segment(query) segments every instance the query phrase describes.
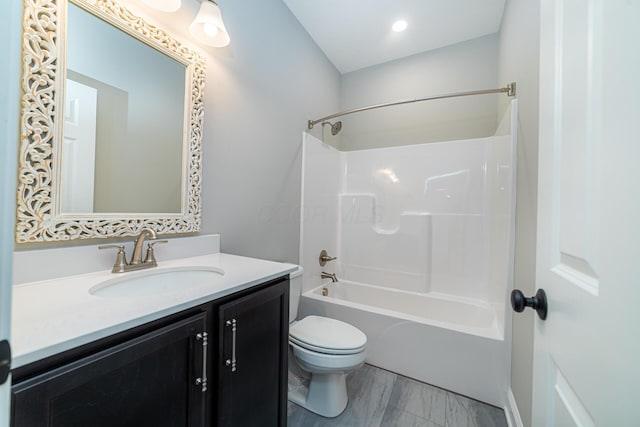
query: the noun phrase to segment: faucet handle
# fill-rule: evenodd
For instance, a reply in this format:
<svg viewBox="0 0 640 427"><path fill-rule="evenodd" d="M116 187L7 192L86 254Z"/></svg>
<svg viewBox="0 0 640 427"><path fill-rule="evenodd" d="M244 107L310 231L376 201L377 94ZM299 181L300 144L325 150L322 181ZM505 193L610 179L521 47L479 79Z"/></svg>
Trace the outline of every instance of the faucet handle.
<svg viewBox="0 0 640 427"><path fill-rule="evenodd" d="M144 262L145 263L151 263L157 266L157 262L155 258L154 253L153 246L157 244L168 243L168 240L155 240L148 242L148 243L146 255Z"/></svg>
<svg viewBox="0 0 640 427"><path fill-rule="evenodd" d="M125 249L124 245L107 244L109 245L104 245L98 246L98 250L109 249L118 249L116 260L113 267L112 272L115 273L121 273L125 271L125 266L127 266L126 256Z"/></svg>
<svg viewBox="0 0 640 427"><path fill-rule="evenodd" d="M337 259L337 257L332 257L328 255L327 251L323 249L320 254L319 257L319 262L320 266L324 267L328 261L332 261Z"/></svg>
<svg viewBox="0 0 640 427"><path fill-rule="evenodd" d="M116 249L120 249L124 250L124 245L108 244L106 245L102 245L98 246L99 251L100 250L113 248Z"/></svg>

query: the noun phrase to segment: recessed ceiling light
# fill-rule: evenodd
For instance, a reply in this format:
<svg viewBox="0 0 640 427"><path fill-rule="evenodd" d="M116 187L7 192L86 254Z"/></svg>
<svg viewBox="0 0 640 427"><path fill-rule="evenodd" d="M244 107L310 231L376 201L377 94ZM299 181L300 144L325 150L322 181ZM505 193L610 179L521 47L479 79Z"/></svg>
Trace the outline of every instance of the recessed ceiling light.
<svg viewBox="0 0 640 427"><path fill-rule="evenodd" d="M397 20L392 26L392 30L396 32L401 32L407 29L408 23L404 20Z"/></svg>

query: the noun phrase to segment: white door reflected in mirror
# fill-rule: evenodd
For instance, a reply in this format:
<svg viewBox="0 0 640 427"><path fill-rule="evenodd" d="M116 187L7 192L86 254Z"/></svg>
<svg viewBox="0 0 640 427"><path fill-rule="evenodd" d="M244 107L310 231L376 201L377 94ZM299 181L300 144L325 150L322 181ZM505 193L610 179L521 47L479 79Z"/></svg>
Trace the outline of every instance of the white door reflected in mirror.
<svg viewBox="0 0 640 427"><path fill-rule="evenodd" d="M66 79L65 113L63 157L61 176L61 197L62 211L72 213L90 213L94 211L94 184L95 168L97 89L93 88L70 79Z"/></svg>

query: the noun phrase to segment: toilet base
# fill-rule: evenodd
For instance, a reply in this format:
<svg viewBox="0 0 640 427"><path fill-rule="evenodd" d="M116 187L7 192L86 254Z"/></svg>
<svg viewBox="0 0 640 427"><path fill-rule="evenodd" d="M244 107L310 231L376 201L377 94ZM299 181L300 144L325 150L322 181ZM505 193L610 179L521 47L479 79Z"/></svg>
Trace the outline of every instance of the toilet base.
<svg viewBox="0 0 640 427"><path fill-rule="evenodd" d="M288 400L312 412L325 417L335 417L341 414L347 406L348 400L346 385L346 375L343 371L338 373L312 373L311 380L308 387L298 387L291 389L288 394Z"/></svg>

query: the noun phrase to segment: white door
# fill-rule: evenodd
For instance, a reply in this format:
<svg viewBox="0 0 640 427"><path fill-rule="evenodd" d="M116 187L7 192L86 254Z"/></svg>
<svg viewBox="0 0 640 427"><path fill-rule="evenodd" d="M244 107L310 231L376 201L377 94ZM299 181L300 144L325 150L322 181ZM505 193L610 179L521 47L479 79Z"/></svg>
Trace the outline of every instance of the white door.
<svg viewBox="0 0 640 427"><path fill-rule="evenodd" d="M10 339L11 305L12 264L14 233L17 146L18 142L20 55L21 17L22 8L20 0L0 1L0 78L0 342ZM0 387L0 427L9 427L10 377Z"/></svg>
<svg viewBox="0 0 640 427"><path fill-rule="evenodd" d="M61 212L66 213L92 213L94 209L95 155L96 149L97 97L97 89L67 78L65 92L65 106L64 141L62 149L61 182Z"/></svg>
<svg viewBox="0 0 640 427"><path fill-rule="evenodd" d="M640 426L640 0L541 0L539 196L538 206L537 287L546 289L549 310L546 321L535 319L533 426Z"/></svg>

